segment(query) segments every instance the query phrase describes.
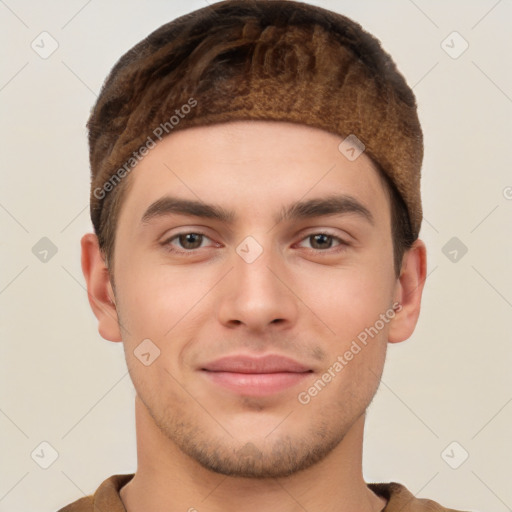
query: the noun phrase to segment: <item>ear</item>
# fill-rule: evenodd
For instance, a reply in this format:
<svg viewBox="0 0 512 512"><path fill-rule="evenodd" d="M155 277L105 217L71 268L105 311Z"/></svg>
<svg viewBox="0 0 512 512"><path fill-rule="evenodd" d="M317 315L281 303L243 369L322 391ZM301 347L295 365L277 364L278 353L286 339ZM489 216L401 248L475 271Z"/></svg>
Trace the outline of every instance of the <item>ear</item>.
<svg viewBox="0 0 512 512"><path fill-rule="evenodd" d="M395 302L400 304L395 311L395 316L390 323L390 328L388 332L388 342L393 343L404 341L411 336L416 326L420 311L421 301L426 275L426 248L424 242L418 239L413 244L411 248L405 252L402 262L402 267L400 276L397 281L395 293Z"/></svg>
<svg viewBox="0 0 512 512"><path fill-rule="evenodd" d="M115 305L115 299L108 272L103 255L100 249L98 240L95 234L90 233L83 236L81 240L81 264L87 287L88 299L93 312L98 320L98 330L100 334L104 339L115 342L122 341L117 312Z"/></svg>

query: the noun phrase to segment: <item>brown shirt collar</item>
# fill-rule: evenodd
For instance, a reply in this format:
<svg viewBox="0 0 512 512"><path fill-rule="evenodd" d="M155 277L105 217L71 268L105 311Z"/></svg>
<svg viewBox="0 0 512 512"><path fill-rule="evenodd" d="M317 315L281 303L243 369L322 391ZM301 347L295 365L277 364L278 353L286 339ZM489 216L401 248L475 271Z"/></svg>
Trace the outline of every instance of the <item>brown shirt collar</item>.
<svg viewBox="0 0 512 512"><path fill-rule="evenodd" d="M57 512L126 512L125 508L119 494L120 489L132 479L135 474L119 474L110 477L103 481L93 496L84 497L61 509ZM382 512L464 512L452 509L448 509L431 500L417 498L401 484L394 482L389 483L371 483L367 485L373 492L389 501Z"/></svg>

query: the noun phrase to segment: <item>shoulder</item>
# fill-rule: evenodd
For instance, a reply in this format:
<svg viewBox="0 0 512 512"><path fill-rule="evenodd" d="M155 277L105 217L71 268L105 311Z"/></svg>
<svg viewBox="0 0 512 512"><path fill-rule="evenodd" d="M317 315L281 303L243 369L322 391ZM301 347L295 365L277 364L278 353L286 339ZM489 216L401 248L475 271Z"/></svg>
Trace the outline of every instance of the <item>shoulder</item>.
<svg viewBox="0 0 512 512"><path fill-rule="evenodd" d="M86 512L93 511L93 506L94 500L93 496L88 496L81 498L74 502L58 510L58 512Z"/></svg>
<svg viewBox="0 0 512 512"><path fill-rule="evenodd" d="M98 509L103 510L109 510L109 512L126 512L119 495L119 491L127 482L133 478L134 474L119 474L111 476L102 482L93 495L85 496L70 504L58 510L58 512L93 512Z"/></svg>
<svg viewBox="0 0 512 512"><path fill-rule="evenodd" d="M470 512L446 508L434 501L429 499L416 498L404 485L394 482L389 483L373 483L367 484L370 489L379 496L383 497L389 502L382 512Z"/></svg>

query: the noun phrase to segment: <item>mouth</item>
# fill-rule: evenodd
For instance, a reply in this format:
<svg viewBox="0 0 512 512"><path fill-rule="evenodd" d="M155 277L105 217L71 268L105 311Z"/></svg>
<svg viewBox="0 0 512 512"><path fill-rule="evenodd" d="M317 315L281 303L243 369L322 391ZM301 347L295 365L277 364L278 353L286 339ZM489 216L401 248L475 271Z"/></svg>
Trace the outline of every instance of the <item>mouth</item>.
<svg viewBox="0 0 512 512"><path fill-rule="evenodd" d="M312 369L292 359L277 355L269 355L262 357L256 357L244 355L235 355L222 358L207 364L200 369L210 382L238 394L246 396L265 396L275 394L297 385L314 372Z"/></svg>

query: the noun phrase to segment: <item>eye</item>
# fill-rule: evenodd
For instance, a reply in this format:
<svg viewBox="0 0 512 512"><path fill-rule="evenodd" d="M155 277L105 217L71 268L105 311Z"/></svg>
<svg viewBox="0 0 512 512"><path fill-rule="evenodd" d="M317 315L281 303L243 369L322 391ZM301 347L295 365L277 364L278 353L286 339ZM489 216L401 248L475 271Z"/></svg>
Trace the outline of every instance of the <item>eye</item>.
<svg viewBox="0 0 512 512"><path fill-rule="evenodd" d="M334 235L324 232L319 233L312 233L302 240L305 241L310 240L312 249L316 251L324 251L333 247L333 241L337 241L339 246L345 246L350 245L342 239Z"/></svg>
<svg viewBox="0 0 512 512"><path fill-rule="evenodd" d="M212 240L203 233L194 231L195 232L184 232L176 234L161 243L171 253L187 255L192 255L198 249L209 246L203 245L203 241ZM306 241L310 242L310 250L317 252L325 252L337 246L341 248L329 252L337 252L344 249L349 244L339 237L326 232L320 232L318 233L313 233L303 238L299 246L305 247L302 244Z"/></svg>
<svg viewBox="0 0 512 512"><path fill-rule="evenodd" d="M182 232L184 233L179 233L166 240L162 244L171 252L182 253L191 252L202 247L202 244L205 239L210 240L205 234L198 232ZM179 245L178 249L173 243L175 240ZM182 251L179 247L181 247Z"/></svg>

